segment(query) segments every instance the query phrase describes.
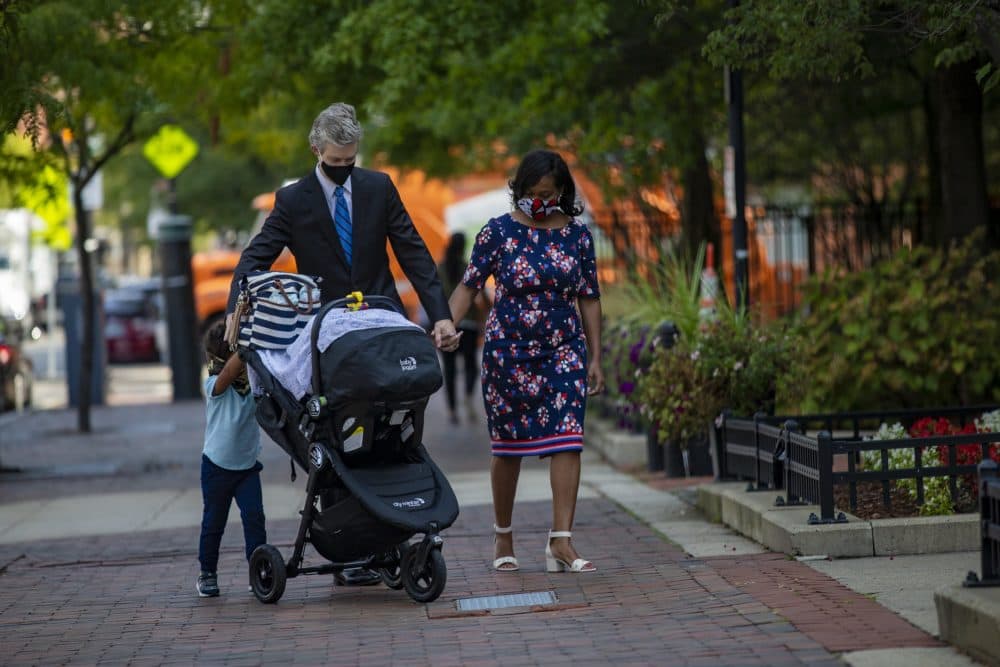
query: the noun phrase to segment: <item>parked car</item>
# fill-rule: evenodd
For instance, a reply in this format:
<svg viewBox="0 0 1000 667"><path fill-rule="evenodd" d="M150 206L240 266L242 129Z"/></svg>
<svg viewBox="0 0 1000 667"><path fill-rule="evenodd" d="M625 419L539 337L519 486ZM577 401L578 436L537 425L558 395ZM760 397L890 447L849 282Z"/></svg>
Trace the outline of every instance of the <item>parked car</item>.
<svg viewBox="0 0 1000 667"><path fill-rule="evenodd" d="M10 319L0 318L0 411L22 408L31 404L33 373L31 362L23 353L22 346L24 332L20 322Z"/></svg>
<svg viewBox="0 0 1000 667"><path fill-rule="evenodd" d="M131 289L119 289L106 292L104 300L105 327L104 331L108 363L151 362L159 361L160 357L156 339L156 315L153 301L139 290Z"/></svg>

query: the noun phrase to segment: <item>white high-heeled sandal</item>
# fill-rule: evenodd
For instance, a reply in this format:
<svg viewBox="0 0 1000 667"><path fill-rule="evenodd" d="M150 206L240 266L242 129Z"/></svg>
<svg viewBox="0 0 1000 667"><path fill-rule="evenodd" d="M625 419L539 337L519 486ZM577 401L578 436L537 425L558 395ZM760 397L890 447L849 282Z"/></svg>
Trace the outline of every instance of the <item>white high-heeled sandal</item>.
<svg viewBox="0 0 1000 667"><path fill-rule="evenodd" d="M582 558L576 558L572 563L568 563L553 555L551 548L551 540L555 538L571 538L572 535L570 531L549 531L545 553L546 561L546 568L547 572L561 572L568 571L574 573L578 573L593 572L597 569L592 562Z"/></svg>
<svg viewBox="0 0 1000 667"><path fill-rule="evenodd" d="M502 556L497 558L493 562L493 569L499 572L513 572L519 570L519 566L517 558L513 556ZM502 528L494 524L494 530L495 534L508 534L512 533L512 526ZM505 565L512 565L512 567L501 567ZM494 543L496 543L496 538L494 535Z"/></svg>

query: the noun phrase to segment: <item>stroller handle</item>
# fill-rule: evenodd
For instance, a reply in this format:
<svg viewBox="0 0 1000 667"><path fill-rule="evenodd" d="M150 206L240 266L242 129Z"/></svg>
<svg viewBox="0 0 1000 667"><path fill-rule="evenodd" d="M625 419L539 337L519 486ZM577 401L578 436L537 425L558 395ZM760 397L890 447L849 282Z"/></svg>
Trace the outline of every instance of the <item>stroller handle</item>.
<svg viewBox="0 0 1000 667"><path fill-rule="evenodd" d="M406 314L401 305L395 300L389 297L378 295L372 295L366 296L359 292L354 292L346 296L332 301L324 305L319 314L325 314L330 308L341 308L364 303L380 307L386 307L404 315Z"/></svg>
<svg viewBox="0 0 1000 667"><path fill-rule="evenodd" d="M354 305L358 307L362 304L366 304L394 311L402 315L406 315L401 304L394 299L380 295L365 296L360 292L355 291L344 297L333 300L324 305L313 318L311 333L311 347L313 367L312 386L314 396L318 396L321 392L320 381L320 356L318 352L318 340L322 321L328 311L335 308L342 308Z"/></svg>

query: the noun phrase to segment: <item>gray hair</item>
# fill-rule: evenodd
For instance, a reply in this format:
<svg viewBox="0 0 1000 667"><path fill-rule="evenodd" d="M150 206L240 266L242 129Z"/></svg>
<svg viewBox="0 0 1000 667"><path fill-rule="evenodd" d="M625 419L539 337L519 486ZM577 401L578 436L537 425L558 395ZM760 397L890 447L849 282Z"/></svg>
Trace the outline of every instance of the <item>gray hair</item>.
<svg viewBox="0 0 1000 667"><path fill-rule="evenodd" d="M315 119L309 134L309 142L311 147L322 150L326 144L335 144L339 146L344 146L359 142L363 134L363 130L357 119L355 109L352 105L338 102L331 105L322 111Z"/></svg>

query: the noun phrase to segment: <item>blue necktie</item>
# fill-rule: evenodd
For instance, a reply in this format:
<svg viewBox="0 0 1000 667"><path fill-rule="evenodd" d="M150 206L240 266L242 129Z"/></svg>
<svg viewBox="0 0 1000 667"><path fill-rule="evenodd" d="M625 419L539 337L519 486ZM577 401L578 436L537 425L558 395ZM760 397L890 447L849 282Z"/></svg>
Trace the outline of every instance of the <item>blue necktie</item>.
<svg viewBox="0 0 1000 667"><path fill-rule="evenodd" d="M335 200L335 214L334 216L335 226L349 266L352 260L352 226L350 214L342 186L337 186L334 192Z"/></svg>

